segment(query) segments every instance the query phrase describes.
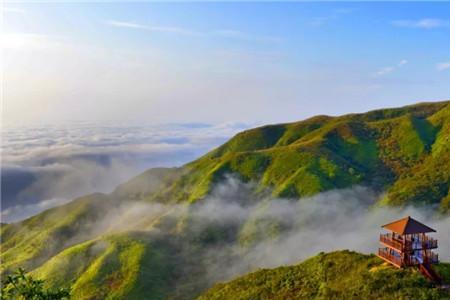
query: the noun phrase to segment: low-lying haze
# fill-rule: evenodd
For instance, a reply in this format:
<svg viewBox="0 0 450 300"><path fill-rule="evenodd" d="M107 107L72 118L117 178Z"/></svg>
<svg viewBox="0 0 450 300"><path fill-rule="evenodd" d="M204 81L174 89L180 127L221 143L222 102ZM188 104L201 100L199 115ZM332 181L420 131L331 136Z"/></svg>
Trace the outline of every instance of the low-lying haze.
<svg viewBox="0 0 450 300"><path fill-rule="evenodd" d="M377 207L373 205L383 195L363 186L325 192L312 197L299 199L276 199L269 196L256 197L252 192L253 188L251 183L243 183L232 177L217 185L211 195L191 206L182 204L168 205L126 201L120 205L112 207L88 226L93 231L82 231L73 240L82 241L101 235L136 230L149 237L151 246L151 236L157 233L168 239L177 239L180 255L187 255L199 240L201 248L196 248L194 264L199 264L205 274L209 285L219 281L227 280L260 268L269 268L297 263L320 252L348 249L366 253L375 253L379 246L379 234L383 232L382 225L407 216L411 216L438 231L431 235L439 241L438 253L442 261L450 261L450 217L438 215L432 210L428 208L407 207L403 208ZM172 219L176 223L183 219L188 220L176 238L173 232L173 228L167 229L163 226L142 226L162 217Z"/></svg>
<svg viewBox="0 0 450 300"><path fill-rule="evenodd" d="M1 177L2 222L10 222L24 218L56 205L64 203L76 197L95 192L110 192L119 184L151 167L172 167L179 166L196 158L227 140L230 136L247 127L245 124L234 123L215 125L196 123L139 126L103 125L87 123L75 123L64 126L46 126L11 128L3 128L3 143Z"/></svg>

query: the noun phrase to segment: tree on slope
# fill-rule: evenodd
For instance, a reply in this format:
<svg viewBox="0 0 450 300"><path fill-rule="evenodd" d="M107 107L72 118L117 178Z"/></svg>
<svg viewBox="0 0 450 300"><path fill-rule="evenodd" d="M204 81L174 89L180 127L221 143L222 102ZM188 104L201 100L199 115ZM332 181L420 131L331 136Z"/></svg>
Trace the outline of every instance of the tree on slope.
<svg viewBox="0 0 450 300"><path fill-rule="evenodd" d="M34 279L32 276L26 274L25 270L20 269L11 275L8 275L2 283L0 298L2 300L65 300L70 299L70 290L61 288L56 290L45 289L43 280Z"/></svg>

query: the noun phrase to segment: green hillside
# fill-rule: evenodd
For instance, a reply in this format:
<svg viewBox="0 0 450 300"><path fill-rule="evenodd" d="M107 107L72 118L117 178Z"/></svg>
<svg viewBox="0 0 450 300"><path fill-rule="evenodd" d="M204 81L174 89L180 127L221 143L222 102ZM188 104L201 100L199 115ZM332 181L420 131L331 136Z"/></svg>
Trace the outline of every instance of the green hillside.
<svg viewBox="0 0 450 300"><path fill-rule="evenodd" d="M400 270L386 264L380 259L372 255L365 255L348 251L340 251L324 254L322 253L297 265L281 267L274 269L263 269L236 279L228 283L217 284L198 298L198 300L217 299L225 300L264 299L446 299L450 298L450 290L444 290L433 287L416 269ZM443 278L450 281L450 264L440 264L438 270Z"/></svg>
<svg viewBox="0 0 450 300"><path fill-rule="evenodd" d="M450 102L418 104L401 108L379 110L361 114L352 114L339 117L320 116L294 123L265 126L242 132L220 147L179 169L177 175L173 170L161 190L143 195L144 200L153 201L194 202L206 196L219 181L227 174L233 174L244 181L251 181L256 184L256 191L271 190L274 196L287 197L301 197L336 188L343 188L358 184L368 185L388 192L382 204L394 205L415 204L430 204L437 205L443 213L449 209L450 167Z"/></svg>
<svg viewBox="0 0 450 300"><path fill-rule="evenodd" d="M41 264L58 252L67 247L81 242L86 239L92 238L96 235L91 228L92 221L103 216L108 208L113 203L107 203L108 199L106 195L100 194L95 194L76 199L65 205L51 209L21 222L6 225L1 227L1 248L2 270L8 270L9 266L13 266L20 265L27 269L32 269ZM81 239L78 237L80 232L84 233Z"/></svg>
<svg viewBox="0 0 450 300"><path fill-rule="evenodd" d="M361 114L352 114L338 117L320 116L294 123L265 126L240 133L223 145L181 168L151 169L121 185L112 194L94 194L76 199L65 205L53 208L20 222L1 225L1 273L6 274L19 267L23 267L57 287L63 284L72 287L76 299L131 299L135 298L158 299L191 299L220 278L206 272L215 259L211 254L231 245L248 252L256 242L266 239L276 240L286 227L276 220L262 218L267 207L267 194L293 199L314 195L320 192L363 184L379 191L386 191L385 196L377 205L403 206L409 204L434 208L436 213L449 214L450 205L450 101L435 103L426 103L400 108L379 110ZM245 200L255 205L255 209L237 223L224 223L219 220L209 220L207 226L193 217L197 204L201 204L229 174L248 184L250 196ZM231 251L222 255L233 257L242 254ZM150 210L143 205L152 205Z"/></svg>
<svg viewBox="0 0 450 300"><path fill-rule="evenodd" d="M181 259L173 249L169 239L163 239L156 237L151 239L139 233L129 232L127 234L110 236L93 240L68 248L52 258L42 266L33 271L33 275L39 278L45 278L48 285L54 287L71 285L73 299L165 299L167 295L173 292L176 274L175 264Z"/></svg>

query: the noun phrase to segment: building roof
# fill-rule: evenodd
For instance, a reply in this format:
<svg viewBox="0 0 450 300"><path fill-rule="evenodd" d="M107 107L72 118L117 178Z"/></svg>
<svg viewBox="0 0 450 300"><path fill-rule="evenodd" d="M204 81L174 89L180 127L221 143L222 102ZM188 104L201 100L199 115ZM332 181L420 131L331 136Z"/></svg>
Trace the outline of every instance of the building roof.
<svg viewBox="0 0 450 300"><path fill-rule="evenodd" d="M389 223L382 226L384 228L394 232L402 235L407 234L413 234L422 233L435 232L437 231L427 226L408 216L408 217Z"/></svg>

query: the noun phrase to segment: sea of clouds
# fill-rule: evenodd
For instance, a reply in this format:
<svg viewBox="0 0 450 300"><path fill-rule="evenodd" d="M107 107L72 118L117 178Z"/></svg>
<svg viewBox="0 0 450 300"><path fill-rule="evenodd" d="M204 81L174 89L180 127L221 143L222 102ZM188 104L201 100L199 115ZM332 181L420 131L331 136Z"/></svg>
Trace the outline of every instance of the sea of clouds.
<svg viewBox="0 0 450 300"><path fill-rule="evenodd" d="M224 243L205 245L199 255L204 267L208 284L229 279L256 269L296 263L321 251L349 249L367 253L376 253L381 225L409 215L438 230L433 236L439 239L439 252L441 260L450 261L450 217L438 215L429 208L406 207L400 208L377 207L373 205L383 194L367 187L357 186L346 189L329 191L312 197L299 199L280 199L271 197L270 193L255 198L253 183L244 183L231 176L217 185L210 196L192 205L170 205L135 202L105 207L106 211L83 231L67 242L68 246L106 233L142 229L141 221L157 219L168 214L176 220L181 216L189 214L191 221L186 236L200 236L210 228L241 229L252 219L256 218L263 221L255 223L258 232L263 234L252 245L243 247L236 238ZM49 126L3 129L3 141L1 185L2 222L12 222L28 217L48 208L65 203L76 197L95 192L110 192L119 184L151 167L168 167L179 166L196 158L224 142L238 132L248 127L244 124L209 125L205 124L180 124L137 126L78 124L67 126ZM270 237L271 224L278 224L281 229L275 238ZM170 236L172 232L165 232L163 228L161 233ZM182 247L191 248L190 242Z"/></svg>
<svg viewBox="0 0 450 300"><path fill-rule="evenodd" d="M95 192L110 192L119 184L151 167L177 167L192 160L221 144L238 132L249 126L241 123L230 123L215 125L195 123L135 126L115 124L100 124L75 122L63 125L49 125L2 128L1 201L1 222L11 222L23 219L51 207L62 204L80 196Z"/></svg>
<svg viewBox="0 0 450 300"><path fill-rule="evenodd" d="M381 231L380 225L410 215L438 230L440 259L450 261L450 217L438 215L426 208L374 208L373 204L383 195L367 187L357 186L348 189L325 192L309 198L297 199L275 199L269 195L256 200L252 194L252 183L243 183L232 176L216 186L212 194L193 206L138 203L128 203L110 208L91 226L93 233L82 232L85 237L76 237L77 240L85 240L102 233L142 228L136 221L156 218L168 212L175 218L184 215L188 209L193 221L190 229L193 236L210 227L239 228L251 218L255 217L280 224L283 229L276 239L264 238L244 251L236 241L226 245L205 247L202 258L208 262L207 269L212 281L223 280L258 268L292 264L319 252L343 249L350 249L368 253L376 252L378 244L378 235ZM76 197L95 192L110 192L119 184L151 167L168 167L179 166L196 158L224 142L238 132L248 127L244 124L224 124L220 125L196 124L179 124L136 126L102 125L79 123L66 126L49 126L3 129L2 172L1 177L2 222L12 222L28 217L48 208L66 203ZM268 223L261 221L259 231L269 235Z"/></svg>

